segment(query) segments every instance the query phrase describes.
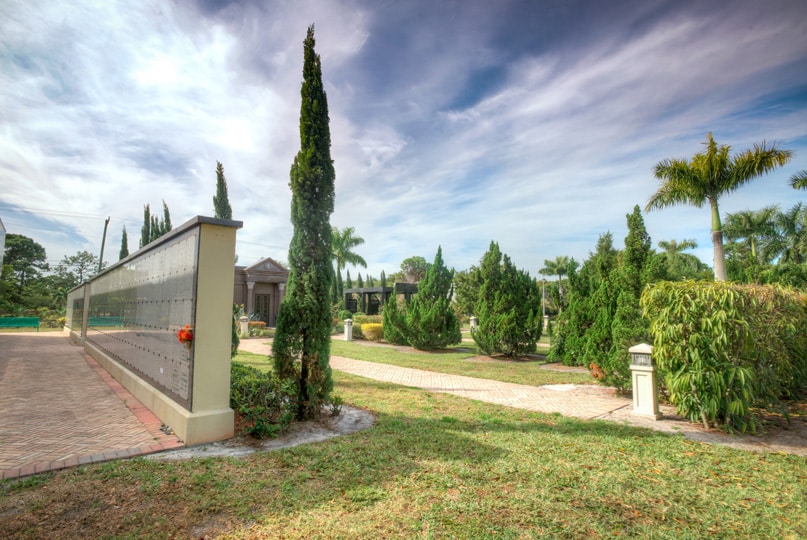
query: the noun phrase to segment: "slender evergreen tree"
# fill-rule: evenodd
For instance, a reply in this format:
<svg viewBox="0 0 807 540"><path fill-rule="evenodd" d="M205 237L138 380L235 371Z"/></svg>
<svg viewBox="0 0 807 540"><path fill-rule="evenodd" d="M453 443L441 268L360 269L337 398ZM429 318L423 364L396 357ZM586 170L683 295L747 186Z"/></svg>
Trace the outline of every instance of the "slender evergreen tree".
<svg viewBox="0 0 807 540"><path fill-rule="evenodd" d="M144 222L141 231L140 247L141 248L172 230L170 214L167 205L163 199L163 217L161 218L154 214L150 214L150 207L147 203L144 208Z"/></svg>
<svg viewBox="0 0 807 540"><path fill-rule="evenodd" d="M228 192L226 180L224 175L222 163L217 161L217 166L216 170L217 180L216 194L213 198L214 210L214 217L222 219L232 219L232 211L228 196Z"/></svg>
<svg viewBox="0 0 807 540"><path fill-rule="evenodd" d="M141 248L148 244L151 240L151 230L152 222L150 212L150 207L148 203L144 207L144 217L143 224L141 228L141 236L139 246Z"/></svg>
<svg viewBox="0 0 807 540"><path fill-rule="evenodd" d="M163 199L163 217L159 225L159 234L157 237L164 235L172 230L172 226L170 214L168 207L165 201Z"/></svg>
<svg viewBox="0 0 807 540"><path fill-rule="evenodd" d="M126 228L124 224L122 232L121 243L119 254L119 260L121 260L129 255L128 244L128 238Z"/></svg>
<svg viewBox="0 0 807 540"><path fill-rule="evenodd" d="M334 209L335 174L330 152L330 136L327 98L322 84L321 61L315 50L314 25L308 28L304 46L303 82L301 90L300 135L300 150L293 162L290 173L290 183L292 192L291 215L293 234L289 251L289 274L286 296L280 308L273 350L275 371L281 379L296 381L298 387L297 419L313 418L319 416L323 404L328 402L333 386L329 361L331 321L330 306L330 288L333 275L330 216Z"/></svg>
<svg viewBox="0 0 807 540"><path fill-rule="evenodd" d="M359 312L364 313L367 311L365 303L365 295L362 293L360 293L359 298ZM364 284L361 273L358 273L357 282L357 288L364 288Z"/></svg>
<svg viewBox="0 0 807 540"><path fill-rule="evenodd" d="M605 383L622 391L631 388L630 357L628 350L631 346L644 342L649 343L651 338L647 320L642 317L639 300L648 279L652 277L651 239L646 230L639 206L636 205L632 214L627 214L628 234L625 240L625 249L622 254L619 270L613 282L616 293L616 301L612 320L610 324L611 346L607 353L601 355L602 378Z"/></svg>

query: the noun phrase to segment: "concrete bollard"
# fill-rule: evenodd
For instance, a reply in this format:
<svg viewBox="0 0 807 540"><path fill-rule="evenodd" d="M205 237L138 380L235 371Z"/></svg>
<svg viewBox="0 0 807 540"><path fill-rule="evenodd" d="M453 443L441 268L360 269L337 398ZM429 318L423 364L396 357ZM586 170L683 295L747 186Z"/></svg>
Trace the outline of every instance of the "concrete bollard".
<svg viewBox="0 0 807 540"><path fill-rule="evenodd" d="M472 332L477 330L478 328L478 318L474 316L470 317L470 329Z"/></svg>
<svg viewBox="0 0 807 540"><path fill-rule="evenodd" d="M633 398L633 414L652 417L657 420L663 417L659 411L657 384L655 369L652 359L652 353L653 347L644 343L629 348L631 363L630 367L632 374Z"/></svg>
<svg viewBox="0 0 807 540"><path fill-rule="evenodd" d="M353 321L352 319L346 319L344 322L344 337L345 341L352 341Z"/></svg>
<svg viewBox="0 0 807 540"><path fill-rule="evenodd" d="M240 336L247 336L249 333L249 327L248 325L249 321L248 317L244 316L243 316L239 318L240 328Z"/></svg>

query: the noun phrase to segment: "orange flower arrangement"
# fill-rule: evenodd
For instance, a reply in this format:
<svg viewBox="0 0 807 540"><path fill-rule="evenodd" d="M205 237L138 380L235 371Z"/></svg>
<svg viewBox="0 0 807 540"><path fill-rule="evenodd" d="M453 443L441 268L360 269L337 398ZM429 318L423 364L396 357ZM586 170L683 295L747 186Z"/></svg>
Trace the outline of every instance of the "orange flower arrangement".
<svg viewBox="0 0 807 540"><path fill-rule="evenodd" d="M179 330L177 334L178 341L184 344L189 350L190 348L194 337L193 332L189 325L185 325L185 327Z"/></svg>

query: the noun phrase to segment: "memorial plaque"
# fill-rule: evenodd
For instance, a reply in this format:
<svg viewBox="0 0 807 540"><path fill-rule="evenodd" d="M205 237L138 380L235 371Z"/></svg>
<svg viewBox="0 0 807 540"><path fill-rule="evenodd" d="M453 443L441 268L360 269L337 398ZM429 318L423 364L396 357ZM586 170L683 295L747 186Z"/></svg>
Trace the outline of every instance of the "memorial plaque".
<svg viewBox="0 0 807 540"><path fill-rule="evenodd" d="M193 357L193 346L188 346L177 339L177 332L186 325L194 326L196 275L195 270L198 252L199 228L195 228L97 278L92 284L87 334L87 340L151 383L187 409L191 409L192 395L191 380Z"/></svg>

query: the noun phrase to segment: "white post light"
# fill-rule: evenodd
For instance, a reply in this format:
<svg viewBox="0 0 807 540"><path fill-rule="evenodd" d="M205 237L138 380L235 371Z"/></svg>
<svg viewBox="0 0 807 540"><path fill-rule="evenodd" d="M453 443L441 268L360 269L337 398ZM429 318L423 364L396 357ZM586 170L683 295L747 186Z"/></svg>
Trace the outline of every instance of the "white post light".
<svg viewBox="0 0 807 540"><path fill-rule="evenodd" d="M633 395L633 414L652 417L657 420L662 416L659 410L656 375L652 357L653 347L645 343L641 343L628 349L631 356L631 364Z"/></svg>
<svg viewBox="0 0 807 540"><path fill-rule="evenodd" d="M344 337L345 341L352 341L353 325L353 319L346 319L344 322Z"/></svg>

